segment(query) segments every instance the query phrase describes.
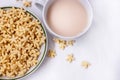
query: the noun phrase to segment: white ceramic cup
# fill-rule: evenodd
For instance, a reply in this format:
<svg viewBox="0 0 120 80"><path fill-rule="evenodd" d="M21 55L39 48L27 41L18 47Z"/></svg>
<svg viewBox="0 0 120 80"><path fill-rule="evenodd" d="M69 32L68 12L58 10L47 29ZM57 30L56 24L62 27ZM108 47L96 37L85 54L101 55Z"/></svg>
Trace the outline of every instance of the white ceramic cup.
<svg viewBox="0 0 120 80"><path fill-rule="evenodd" d="M42 21L47 30L56 37L59 38L67 40L74 39L79 37L86 33L90 27L92 22L93 17L93 13L92 8L88 0L80 0L80 2L86 10L86 11L88 15L88 23L86 27L83 32L81 32L77 35L72 37L68 37L62 36L54 32L49 26L47 22L47 16L48 8L52 5L53 1L56 1L54 0L45 0L47 1L42 0L39 0L35 1L34 5L35 3L35 7L37 7L41 12L41 16L42 14L41 19Z"/></svg>

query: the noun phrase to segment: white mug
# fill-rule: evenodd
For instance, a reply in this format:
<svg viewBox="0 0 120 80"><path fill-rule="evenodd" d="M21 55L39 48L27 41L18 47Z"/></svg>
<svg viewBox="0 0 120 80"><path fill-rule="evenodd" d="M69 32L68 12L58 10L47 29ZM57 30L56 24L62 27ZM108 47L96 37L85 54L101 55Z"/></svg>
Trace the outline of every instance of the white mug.
<svg viewBox="0 0 120 80"><path fill-rule="evenodd" d="M90 27L92 22L93 17L93 13L92 8L88 0L80 0L80 2L83 6L83 8L84 6L86 10L88 15L88 23L86 27L83 32L82 32L77 35L72 37L68 37L62 36L54 32L49 26L47 22L47 14L48 8L52 5L53 1L56 1L54 0L45 0L47 1L43 0L37 0L33 3L36 5L34 5L36 9L40 12L42 13L40 14L41 16L40 15L43 24L49 32L50 33L56 37L59 38L67 40L74 39L79 37L86 33Z"/></svg>

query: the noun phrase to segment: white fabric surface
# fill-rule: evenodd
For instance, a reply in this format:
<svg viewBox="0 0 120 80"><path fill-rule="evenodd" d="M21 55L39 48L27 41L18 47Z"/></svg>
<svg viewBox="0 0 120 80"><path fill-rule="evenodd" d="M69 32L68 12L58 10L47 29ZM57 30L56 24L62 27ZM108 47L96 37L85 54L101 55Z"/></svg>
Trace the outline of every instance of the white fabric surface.
<svg viewBox="0 0 120 80"><path fill-rule="evenodd" d="M49 48L53 48L56 50L57 54L57 56L53 59L46 57L39 69L30 75L23 79L24 80L120 80L120 75L119 77L120 71L120 35L120 0L89 0L93 8L94 14L94 19L90 29L85 35L79 38L73 47L69 47L67 48L63 51L58 48L51 40L49 42L50 45ZM22 4L20 3L16 3L16 0L0 0L0 6L10 6L8 5L17 6L22 6ZM69 53L73 53L75 57L75 61L74 62L70 64L66 62L65 57L66 59L67 54L71 54ZM87 69L82 68L80 64L82 60L86 60L90 62L91 64L91 66ZM39 12L39 11L33 8L30 9L40 17ZM50 38L51 39L50 35L49 36L49 40Z"/></svg>

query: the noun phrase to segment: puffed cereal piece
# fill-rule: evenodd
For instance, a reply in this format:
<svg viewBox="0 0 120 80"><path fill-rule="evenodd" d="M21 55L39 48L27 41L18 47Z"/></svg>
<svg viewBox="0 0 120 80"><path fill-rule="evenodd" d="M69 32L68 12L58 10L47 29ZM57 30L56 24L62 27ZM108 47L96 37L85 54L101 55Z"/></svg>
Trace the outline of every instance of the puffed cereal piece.
<svg viewBox="0 0 120 80"><path fill-rule="evenodd" d="M62 43L60 43L59 46L60 49L64 50L66 48L66 44Z"/></svg>
<svg viewBox="0 0 120 80"><path fill-rule="evenodd" d="M56 56L56 52L55 51L50 49L48 52L48 57L53 58Z"/></svg>
<svg viewBox="0 0 120 80"><path fill-rule="evenodd" d="M53 38L53 41L58 44L60 43L60 40L56 38Z"/></svg>
<svg viewBox="0 0 120 80"><path fill-rule="evenodd" d="M82 61L81 66L86 69L90 67L88 66L92 65L87 61Z"/></svg>
<svg viewBox="0 0 120 80"><path fill-rule="evenodd" d="M32 3L31 1L24 1L23 4L25 7L31 7Z"/></svg>
<svg viewBox="0 0 120 80"><path fill-rule="evenodd" d="M68 40L62 40L57 38L53 38L53 41L58 44L59 48L63 50L67 47L69 46L73 46L73 45L75 42L75 40L71 40L67 41Z"/></svg>
<svg viewBox="0 0 120 80"><path fill-rule="evenodd" d="M69 56L68 54L66 60L70 63L74 61L75 59L73 54L69 54Z"/></svg>
<svg viewBox="0 0 120 80"><path fill-rule="evenodd" d="M71 41L67 41L67 45L70 46L68 45L73 46L75 42L75 40L69 40Z"/></svg>
<svg viewBox="0 0 120 80"><path fill-rule="evenodd" d="M59 48L63 50L67 47L67 44L65 40L57 39L59 38L54 38L53 41L58 44Z"/></svg>

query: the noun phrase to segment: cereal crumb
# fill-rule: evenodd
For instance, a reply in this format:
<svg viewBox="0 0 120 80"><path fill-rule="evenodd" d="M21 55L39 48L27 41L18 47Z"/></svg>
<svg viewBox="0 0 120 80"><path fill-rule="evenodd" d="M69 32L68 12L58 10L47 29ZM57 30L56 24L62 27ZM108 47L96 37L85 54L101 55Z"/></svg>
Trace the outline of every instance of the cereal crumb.
<svg viewBox="0 0 120 80"><path fill-rule="evenodd" d="M53 41L58 44L60 49L64 50L67 46L67 42L64 40L59 39L55 38L54 37Z"/></svg>
<svg viewBox="0 0 120 80"><path fill-rule="evenodd" d="M90 67L88 66L92 65L87 61L82 61L81 66L85 68L86 69Z"/></svg>
<svg viewBox="0 0 120 80"><path fill-rule="evenodd" d="M69 54L66 59L69 63L70 63L76 59L74 57L73 54Z"/></svg>
<svg viewBox="0 0 120 80"><path fill-rule="evenodd" d="M62 43L60 43L59 46L60 49L64 50L66 48L66 44Z"/></svg>
<svg viewBox="0 0 120 80"><path fill-rule="evenodd" d="M27 7L31 7L32 3L32 1L23 0L16 0L17 2L21 1L20 2L22 1L23 3L22 2L23 6Z"/></svg>
<svg viewBox="0 0 120 80"><path fill-rule="evenodd" d="M48 57L53 58L56 56L56 52L53 50L49 50L48 53Z"/></svg>
<svg viewBox="0 0 120 80"><path fill-rule="evenodd" d="M54 42L59 44L59 39L55 38L53 38L53 40Z"/></svg>
<svg viewBox="0 0 120 80"><path fill-rule="evenodd" d="M68 40L70 41L63 40L56 38L54 38L53 41L58 44L60 49L64 50L65 48L69 46L73 46L73 45L75 42L75 40Z"/></svg>
<svg viewBox="0 0 120 80"><path fill-rule="evenodd" d="M67 45L73 46L75 42L75 40L69 40L71 41L67 41Z"/></svg>
<svg viewBox="0 0 120 80"><path fill-rule="evenodd" d="M25 7L31 7L32 2L30 1L24 1L23 4Z"/></svg>

